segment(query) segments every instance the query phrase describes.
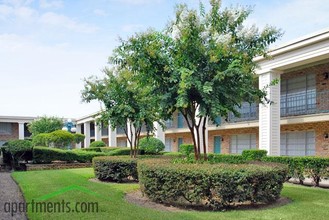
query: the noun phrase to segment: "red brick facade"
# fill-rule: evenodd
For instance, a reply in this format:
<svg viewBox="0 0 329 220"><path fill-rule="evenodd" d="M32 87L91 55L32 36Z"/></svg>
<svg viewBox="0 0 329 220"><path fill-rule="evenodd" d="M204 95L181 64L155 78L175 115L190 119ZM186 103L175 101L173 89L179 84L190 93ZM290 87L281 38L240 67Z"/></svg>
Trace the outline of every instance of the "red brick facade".
<svg viewBox="0 0 329 220"><path fill-rule="evenodd" d="M0 141L6 141L14 139L18 139L19 137L18 127L18 123L10 123L12 127L12 131L11 134L0 134Z"/></svg>

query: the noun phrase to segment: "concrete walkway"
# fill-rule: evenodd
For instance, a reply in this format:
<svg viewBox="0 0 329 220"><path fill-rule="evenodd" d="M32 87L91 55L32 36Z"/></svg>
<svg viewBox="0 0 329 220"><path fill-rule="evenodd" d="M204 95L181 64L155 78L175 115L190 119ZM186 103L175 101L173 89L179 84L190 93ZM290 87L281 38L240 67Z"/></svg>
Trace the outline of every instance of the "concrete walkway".
<svg viewBox="0 0 329 220"><path fill-rule="evenodd" d="M0 172L0 220L25 220L27 219L25 211L25 202L21 192L18 186L14 180L12 178L10 172ZM21 208L21 210L18 209Z"/></svg>

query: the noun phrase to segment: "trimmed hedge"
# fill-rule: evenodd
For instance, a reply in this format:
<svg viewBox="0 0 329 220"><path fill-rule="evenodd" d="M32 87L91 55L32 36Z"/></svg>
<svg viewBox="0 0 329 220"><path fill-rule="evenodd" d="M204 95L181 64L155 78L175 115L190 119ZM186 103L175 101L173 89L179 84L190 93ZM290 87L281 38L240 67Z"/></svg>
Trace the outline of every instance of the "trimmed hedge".
<svg viewBox="0 0 329 220"><path fill-rule="evenodd" d="M211 164L218 163L222 163L237 164L246 163L246 159L241 155L235 155L217 154L209 153L208 155L207 153L209 163L213 163Z"/></svg>
<svg viewBox="0 0 329 220"><path fill-rule="evenodd" d="M278 156L269 156L267 157L263 157L261 161L270 162L274 162L278 163L287 164L289 172L288 173L287 179L294 178L299 179L300 184L303 184L306 175L312 179L315 186L319 186L321 180L329 175L328 171L329 165L329 158L311 156L301 157Z"/></svg>
<svg viewBox="0 0 329 220"><path fill-rule="evenodd" d="M72 162L76 161L81 162L91 162L93 157L99 156L103 156L105 155L104 153L92 152L88 152L68 150L63 150L55 148L41 147L34 147L33 150L33 162L38 164L41 163L50 163L53 161L59 160L61 161Z"/></svg>
<svg viewBox="0 0 329 220"><path fill-rule="evenodd" d="M200 207L207 207L216 210L221 210L234 205L244 203L266 203L274 201L279 198L287 172L287 166L278 164L242 164L233 166L228 164L173 164L170 160L156 159L138 160L138 176L142 192L155 202L178 205L190 205Z"/></svg>
<svg viewBox="0 0 329 220"><path fill-rule="evenodd" d="M112 156L128 155L130 155L130 148L120 148L113 150L107 153L107 155Z"/></svg>
<svg viewBox="0 0 329 220"><path fill-rule="evenodd" d="M251 149L249 150L243 150L242 153L242 157L243 157L248 161L261 161L261 159L267 155L267 151L265 150Z"/></svg>
<svg viewBox="0 0 329 220"><path fill-rule="evenodd" d="M95 141L90 144L90 148L97 148L95 147L99 148L102 147L106 147L106 144L102 141Z"/></svg>
<svg viewBox="0 0 329 220"><path fill-rule="evenodd" d="M137 160L129 157L118 157L112 156L110 157L95 157L93 160L93 165L96 178L97 178L102 181L127 182L125 181L137 181L138 177L137 168Z"/></svg>
<svg viewBox="0 0 329 220"><path fill-rule="evenodd" d="M3 159L4 163L5 163L12 166L12 168L19 168L19 164L18 163L23 160L27 162L27 161L32 160L32 142L28 140L10 140L4 144L6 145L2 147L1 150L3 153Z"/></svg>

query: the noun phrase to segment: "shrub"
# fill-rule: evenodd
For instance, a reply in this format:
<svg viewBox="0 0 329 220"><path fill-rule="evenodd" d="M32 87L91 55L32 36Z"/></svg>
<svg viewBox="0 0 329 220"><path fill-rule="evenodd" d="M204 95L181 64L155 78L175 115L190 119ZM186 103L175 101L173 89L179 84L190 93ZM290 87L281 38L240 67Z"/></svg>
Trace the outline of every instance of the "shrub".
<svg viewBox="0 0 329 220"><path fill-rule="evenodd" d="M156 202L178 205L191 205L200 207L207 207L217 211L234 205L237 203L266 203L276 200L280 195L287 171L286 166L278 164L241 164L237 165L223 164L173 164L170 160L156 159L151 159L147 160L138 160L138 175L142 192L152 200Z"/></svg>
<svg viewBox="0 0 329 220"><path fill-rule="evenodd" d="M38 134L34 136L33 135L32 141L32 145L35 146L48 146L49 144L49 138L50 138L48 133L42 133Z"/></svg>
<svg viewBox="0 0 329 220"><path fill-rule="evenodd" d="M165 146L162 141L156 138L152 137L143 137L139 142L139 148L140 150L144 150L146 154L157 154L165 149Z"/></svg>
<svg viewBox="0 0 329 220"><path fill-rule="evenodd" d="M95 141L90 144L90 148L99 147L97 148L101 147L105 147L107 145L102 141Z"/></svg>
<svg viewBox="0 0 329 220"><path fill-rule="evenodd" d="M266 157L262 158L262 161L282 163L288 165L288 179L293 177L299 179L300 184L303 184L303 180L305 179L305 175L311 177L315 186L319 186L320 181L325 177L327 177L328 173L329 162L329 158L309 156L303 157L276 156L269 156L271 157Z"/></svg>
<svg viewBox="0 0 329 220"><path fill-rule="evenodd" d="M243 150L242 155L247 161L261 161L261 159L267 155L267 151L265 150L252 149L250 150Z"/></svg>
<svg viewBox="0 0 329 220"><path fill-rule="evenodd" d="M95 157L93 160L93 165L96 178L103 181L109 181L122 182L130 180L137 180L138 177L137 172L137 160L129 157Z"/></svg>
<svg viewBox="0 0 329 220"><path fill-rule="evenodd" d="M106 155L104 153L92 152L77 151L69 150L65 150L53 148L43 147L34 147L33 150L33 162L36 163L50 163L53 161L59 160L61 161L72 162L76 161L81 162L91 162L93 157L98 156L102 156Z"/></svg>
<svg viewBox="0 0 329 220"><path fill-rule="evenodd" d="M11 165L14 168L18 168L18 162L22 160L29 161L27 160L32 160L32 145L31 141L27 140L9 140L3 148L2 146L2 150L4 154L4 162Z"/></svg>
<svg viewBox="0 0 329 220"><path fill-rule="evenodd" d="M54 146L55 147L64 149L65 148L71 144L74 140L74 135L67 131L61 130L57 130L50 133L49 134L49 142L51 142Z"/></svg>
<svg viewBox="0 0 329 220"><path fill-rule="evenodd" d="M211 164L218 163L226 163L237 164L246 163L246 162L245 158L241 155L233 155L217 154L209 153L208 155L208 159L209 163L213 163Z"/></svg>
<svg viewBox="0 0 329 220"><path fill-rule="evenodd" d="M163 152L162 154L163 156L176 157L180 157L184 155L180 152Z"/></svg>
<svg viewBox="0 0 329 220"><path fill-rule="evenodd" d="M85 138L85 135L84 134L76 133L74 135L74 142L78 144L82 142Z"/></svg>
<svg viewBox="0 0 329 220"><path fill-rule="evenodd" d="M181 144L179 149L179 153L180 152L186 157L190 157L190 154L194 152L194 145L192 144Z"/></svg>
<svg viewBox="0 0 329 220"><path fill-rule="evenodd" d="M130 155L130 148L120 148L113 150L107 153L107 155L112 156L126 155Z"/></svg>

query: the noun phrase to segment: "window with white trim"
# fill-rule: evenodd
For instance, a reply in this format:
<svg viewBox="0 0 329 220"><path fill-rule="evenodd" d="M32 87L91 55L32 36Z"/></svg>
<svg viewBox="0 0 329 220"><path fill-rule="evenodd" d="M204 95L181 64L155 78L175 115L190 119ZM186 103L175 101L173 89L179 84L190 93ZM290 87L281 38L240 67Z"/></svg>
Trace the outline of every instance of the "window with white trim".
<svg viewBox="0 0 329 220"><path fill-rule="evenodd" d="M256 134L240 134L238 135L233 135L231 136L230 149L230 153L233 154L241 154L243 150L252 149L256 149Z"/></svg>
<svg viewBox="0 0 329 220"><path fill-rule="evenodd" d="M280 154L284 156L311 156L315 155L315 132L313 131L302 131L298 132L293 132L281 133L281 138L280 142L281 142Z"/></svg>
<svg viewBox="0 0 329 220"><path fill-rule="evenodd" d="M12 129L13 131L12 124L13 123L7 123L3 122L1 123L0 124L0 135L12 135Z"/></svg>

